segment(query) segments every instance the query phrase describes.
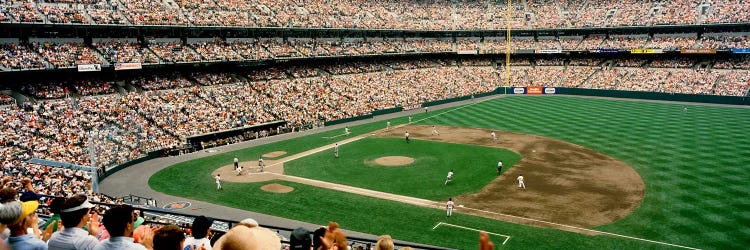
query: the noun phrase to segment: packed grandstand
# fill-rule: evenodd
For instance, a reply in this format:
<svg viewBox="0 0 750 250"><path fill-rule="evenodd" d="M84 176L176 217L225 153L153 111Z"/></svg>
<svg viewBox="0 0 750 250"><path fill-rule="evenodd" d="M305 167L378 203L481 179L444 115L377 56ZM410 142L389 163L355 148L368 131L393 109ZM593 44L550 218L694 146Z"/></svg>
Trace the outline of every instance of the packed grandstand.
<svg viewBox="0 0 750 250"><path fill-rule="evenodd" d="M502 32L490 36L450 33L454 30L504 30L508 9L503 1L370 1L176 0L154 1L122 0L48 0L0 2L0 24L25 31L0 38L0 157L5 188L57 196L87 193L97 201L112 201L116 199L92 194L90 173L70 166L95 166L100 172L166 149L194 150L258 138L261 133L247 133L227 138L188 144L187 138L209 133L250 127L282 120L285 125L263 133L279 133L324 126L328 122L366 115L376 111L492 92L506 83L505 57L506 41ZM513 1L511 28L530 32L511 39L512 59L509 86L533 86L636 91L678 94L747 97L750 84L750 5L747 1L714 0L590 1ZM90 32L84 36L34 33L35 24L52 24L43 28L46 32L70 24L93 27L105 25L124 29L155 25L177 30L185 28L293 28L297 29L388 30L392 36L320 36L288 35L279 30L278 36L180 36L173 32L159 36L109 36ZM699 32L691 29L656 32L647 28L676 25L708 27ZM75 75L82 65L99 65L101 73ZM59 72L66 77L30 77L29 72ZM575 29L581 32L535 34L537 30ZM133 67L138 73L114 73L113 67ZM187 70L174 65L186 64L206 66ZM616 29L626 26L640 27L625 33ZM587 29L608 27L616 31L592 31ZM30 187L21 181L27 176L31 181ZM229 67L210 67L215 64L233 65ZM412 30L425 33L397 33Z"/></svg>

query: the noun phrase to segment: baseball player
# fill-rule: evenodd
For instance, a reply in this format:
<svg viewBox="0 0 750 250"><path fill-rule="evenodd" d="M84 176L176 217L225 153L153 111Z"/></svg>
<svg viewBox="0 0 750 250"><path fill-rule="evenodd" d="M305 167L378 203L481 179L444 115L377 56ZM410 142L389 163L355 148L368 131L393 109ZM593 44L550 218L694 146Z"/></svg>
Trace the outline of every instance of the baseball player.
<svg viewBox="0 0 750 250"><path fill-rule="evenodd" d="M263 172L264 170L265 165L262 158L260 158L258 162L258 172Z"/></svg>
<svg viewBox="0 0 750 250"><path fill-rule="evenodd" d="M495 131L492 131L491 134L492 140L493 142L497 140L497 137Z"/></svg>
<svg viewBox="0 0 750 250"><path fill-rule="evenodd" d="M345 127L345 134L348 135L350 134L350 131L348 127L349 126Z"/></svg>
<svg viewBox="0 0 750 250"><path fill-rule="evenodd" d="M500 175L502 170L503 165L502 161L499 161L498 163L497 170L497 174Z"/></svg>
<svg viewBox="0 0 750 250"><path fill-rule="evenodd" d="M336 159L337 158L339 157L339 146L336 142L334 149L334 153Z"/></svg>
<svg viewBox="0 0 750 250"><path fill-rule="evenodd" d="M683 112L687 112L688 110L687 106L683 106Z"/></svg>
<svg viewBox="0 0 750 250"><path fill-rule="evenodd" d="M446 178L446 180L444 185L447 185L448 182L449 184L450 180L451 182L454 174L452 170L450 170Z"/></svg>
<svg viewBox="0 0 750 250"><path fill-rule="evenodd" d="M439 135L439 133L436 128L436 126L432 126L432 135Z"/></svg>
<svg viewBox="0 0 750 250"><path fill-rule="evenodd" d="M218 175L214 177L215 179L215 181L217 185L217 190L221 190L223 189L221 185L221 179L220 174L216 174Z"/></svg>
<svg viewBox="0 0 750 250"><path fill-rule="evenodd" d="M238 162L238 158L236 156L233 160L234 166L235 171L239 166Z"/></svg>
<svg viewBox="0 0 750 250"><path fill-rule="evenodd" d="M412 123L412 116L409 116L408 119L409 123Z"/></svg>
<svg viewBox="0 0 750 250"><path fill-rule="evenodd" d="M391 126L391 122L389 121L387 121L386 125L387 125L386 129L390 129Z"/></svg>
<svg viewBox="0 0 750 250"><path fill-rule="evenodd" d="M410 139L409 141L409 133L407 130L405 133L405 137L406 143L409 143Z"/></svg>
<svg viewBox="0 0 750 250"><path fill-rule="evenodd" d="M519 188L521 188L525 189L524 178L522 175L520 175L517 177Z"/></svg>
<svg viewBox="0 0 750 250"><path fill-rule="evenodd" d="M454 207L454 203L451 198L450 197L446 205L447 212L447 216L445 217L450 217L452 215L452 211Z"/></svg>

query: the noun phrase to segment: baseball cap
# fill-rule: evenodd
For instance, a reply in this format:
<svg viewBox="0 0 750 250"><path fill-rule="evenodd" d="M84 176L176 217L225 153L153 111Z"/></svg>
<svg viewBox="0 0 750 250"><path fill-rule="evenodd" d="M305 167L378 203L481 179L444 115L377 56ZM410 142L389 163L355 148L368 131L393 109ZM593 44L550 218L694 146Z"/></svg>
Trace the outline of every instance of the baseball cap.
<svg viewBox="0 0 750 250"><path fill-rule="evenodd" d="M26 202L14 201L8 203L2 204L0 210L0 223L7 225L13 225L18 223L24 218L35 212L39 205L38 201L28 201Z"/></svg>
<svg viewBox="0 0 750 250"><path fill-rule="evenodd" d="M300 227L298 228L293 230L290 236L290 249L303 249L307 250L308 248L309 250L312 245L311 236L311 232L304 228Z"/></svg>

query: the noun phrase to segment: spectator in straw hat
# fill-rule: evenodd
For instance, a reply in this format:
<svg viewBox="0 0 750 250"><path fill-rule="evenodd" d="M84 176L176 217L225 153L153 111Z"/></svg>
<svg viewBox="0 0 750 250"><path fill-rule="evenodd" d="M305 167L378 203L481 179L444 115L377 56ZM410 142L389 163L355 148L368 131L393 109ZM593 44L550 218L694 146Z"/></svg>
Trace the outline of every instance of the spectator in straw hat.
<svg viewBox="0 0 750 250"><path fill-rule="evenodd" d="M273 232L268 229L257 226L255 227L249 227L243 224L238 224L217 240L214 246L215 249L230 250L254 250L277 249L281 249L281 245L280 238Z"/></svg>

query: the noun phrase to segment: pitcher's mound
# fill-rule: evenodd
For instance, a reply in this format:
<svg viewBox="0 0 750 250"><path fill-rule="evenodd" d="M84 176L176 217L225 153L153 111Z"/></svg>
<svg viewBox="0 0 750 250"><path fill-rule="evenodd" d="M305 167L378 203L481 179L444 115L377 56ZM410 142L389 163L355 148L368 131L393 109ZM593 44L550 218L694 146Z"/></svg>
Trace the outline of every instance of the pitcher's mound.
<svg viewBox="0 0 750 250"><path fill-rule="evenodd" d="M387 156L385 157L381 157L376 159L374 162L379 165L388 166L401 166L410 164L414 162L415 161L414 159L410 157L398 156Z"/></svg>
<svg viewBox="0 0 750 250"><path fill-rule="evenodd" d="M282 151L273 151L275 152L270 152L262 155L262 157L267 158L275 158L286 154L288 152Z"/></svg>
<svg viewBox="0 0 750 250"><path fill-rule="evenodd" d="M294 190L294 188L292 187L287 186L279 184L273 183L275 184L270 184L262 186L261 189L267 192L278 193L288 193Z"/></svg>

